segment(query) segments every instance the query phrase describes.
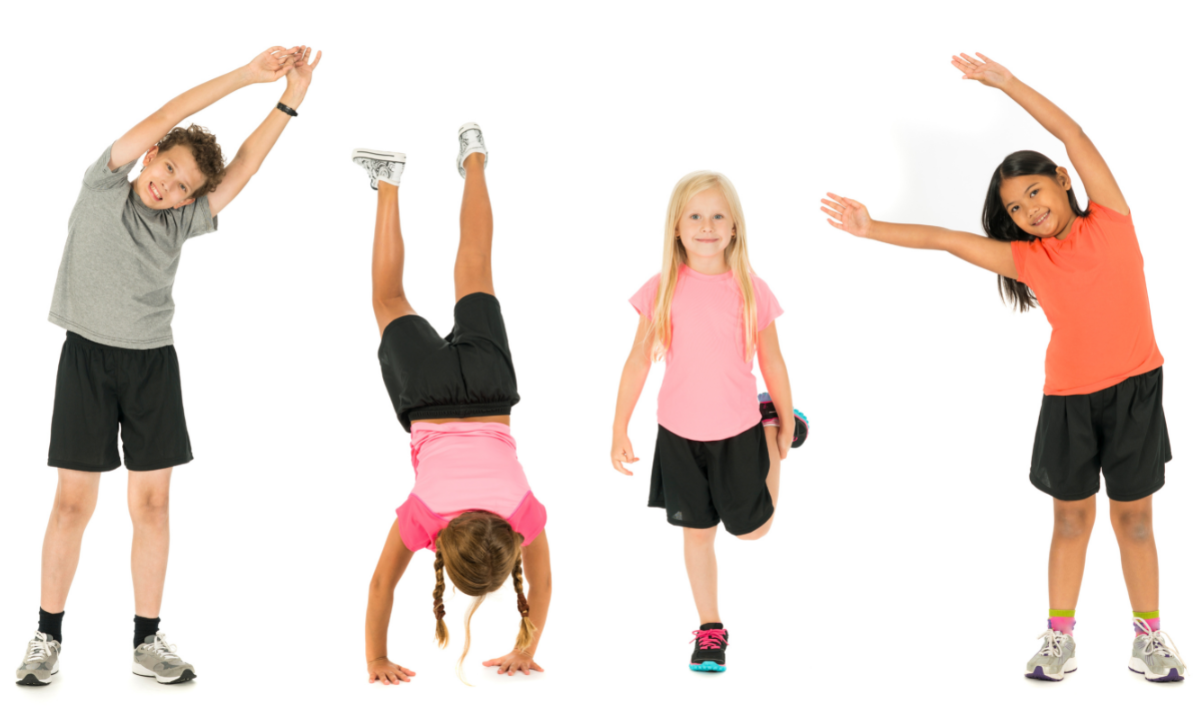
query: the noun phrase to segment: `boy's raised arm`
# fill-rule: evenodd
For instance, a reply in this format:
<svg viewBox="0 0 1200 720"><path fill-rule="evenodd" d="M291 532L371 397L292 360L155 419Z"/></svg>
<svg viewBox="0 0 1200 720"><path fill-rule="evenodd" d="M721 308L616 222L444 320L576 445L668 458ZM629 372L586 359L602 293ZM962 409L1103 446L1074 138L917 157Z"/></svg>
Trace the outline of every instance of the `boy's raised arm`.
<svg viewBox="0 0 1200 720"><path fill-rule="evenodd" d="M287 49L277 45L263 52L246 65L195 87L176 97L127 132L114 143L108 166L111 172L136 159L157 143L172 129L185 119L238 89L254 83L274 81L288 72L296 56L297 48Z"/></svg>
<svg viewBox="0 0 1200 720"><path fill-rule="evenodd" d="M210 213L215 216L239 194L259 168L287 125L292 116L277 108L273 108L266 119L260 125L244 142L233 159L227 167L225 177L219 186L209 194ZM309 63L312 49L301 45L286 69L287 87L279 102L295 111L302 103L311 82L313 72L322 57L319 50Z"/></svg>

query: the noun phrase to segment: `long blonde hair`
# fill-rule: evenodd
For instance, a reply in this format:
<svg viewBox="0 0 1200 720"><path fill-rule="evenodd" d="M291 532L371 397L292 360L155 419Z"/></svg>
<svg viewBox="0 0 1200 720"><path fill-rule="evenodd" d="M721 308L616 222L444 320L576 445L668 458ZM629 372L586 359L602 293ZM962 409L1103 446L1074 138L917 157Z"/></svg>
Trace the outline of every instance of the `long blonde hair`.
<svg viewBox="0 0 1200 720"><path fill-rule="evenodd" d="M755 350L757 331L757 310L751 277L754 273L749 260L745 217L736 190L730 181L723 174L707 171L698 171L686 175L676 184L669 202L665 228L663 263L656 299L646 340L651 343L651 358L656 361L664 358L671 343L671 306L678 279L679 266L686 262L686 251L677 233L677 229L685 207L696 195L714 187L720 188L730 206L734 228L733 238L725 251L725 261L730 267L742 293L745 358L746 362L751 362Z"/></svg>
<svg viewBox="0 0 1200 720"><path fill-rule="evenodd" d="M486 595L499 589L511 577L517 596L517 605L522 619L515 649L524 652L531 646L537 629L529 618L529 607L524 594L522 562L522 537L507 521L489 512L473 511L455 517L438 535L435 541L435 588L433 594L433 608L436 619L436 636L439 646L443 648L448 644L449 634L443 619L445 612L443 601L445 586L443 570L449 575L455 587L466 595L476 598L465 619L466 640L455 670L459 679L466 683L462 667L470 646L470 622Z"/></svg>

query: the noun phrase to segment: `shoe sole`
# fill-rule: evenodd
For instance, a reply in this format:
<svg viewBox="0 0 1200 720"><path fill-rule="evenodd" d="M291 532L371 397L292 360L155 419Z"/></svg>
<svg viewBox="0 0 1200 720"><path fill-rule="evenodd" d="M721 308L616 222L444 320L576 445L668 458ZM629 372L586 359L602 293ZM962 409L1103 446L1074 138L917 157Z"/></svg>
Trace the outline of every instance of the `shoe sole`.
<svg viewBox="0 0 1200 720"><path fill-rule="evenodd" d="M43 682L37 679L36 675L32 673L27 674L24 678L16 681L16 685L29 686L45 686L50 684L54 675L58 673L56 671L51 674L51 678Z"/></svg>
<svg viewBox="0 0 1200 720"><path fill-rule="evenodd" d="M140 677L155 679L157 683L170 685L188 682L196 678L196 674L190 670L184 670L179 677L175 678L164 677L156 674L151 671L147 672L146 668L134 662L132 673Z"/></svg>
<svg viewBox="0 0 1200 720"><path fill-rule="evenodd" d="M726 667L713 661L705 661L700 664L689 664L689 668L693 671L700 672L715 672L722 673L726 671Z"/></svg>
<svg viewBox="0 0 1200 720"><path fill-rule="evenodd" d="M1058 682L1063 680L1066 674L1074 673L1077 669L1077 661L1072 657L1068 662L1064 664L1064 668L1062 672L1057 674L1046 673L1041 666L1035 667L1033 671L1025 674L1025 678L1048 681Z"/></svg>
<svg viewBox="0 0 1200 720"><path fill-rule="evenodd" d="M362 148L356 148L352 154L352 161L362 158L392 162L406 163L406 153L385 151Z"/></svg>
<svg viewBox="0 0 1200 720"><path fill-rule="evenodd" d="M1184 680L1185 676L1180 674L1176 668L1170 668L1166 675L1153 675L1146 664L1138 658L1131 658L1130 663L1129 670L1133 672L1144 676L1147 681L1160 683L1171 682L1180 682ZM1141 666L1141 670L1136 668Z"/></svg>

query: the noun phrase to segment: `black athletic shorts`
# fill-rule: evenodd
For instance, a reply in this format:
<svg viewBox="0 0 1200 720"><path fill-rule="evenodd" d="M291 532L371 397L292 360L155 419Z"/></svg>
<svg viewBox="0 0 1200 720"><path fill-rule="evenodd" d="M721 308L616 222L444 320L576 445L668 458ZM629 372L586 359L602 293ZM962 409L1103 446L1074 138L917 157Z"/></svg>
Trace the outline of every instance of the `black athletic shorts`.
<svg viewBox="0 0 1200 720"><path fill-rule="evenodd" d="M668 522L676 526L704 529L723 522L728 533L739 535L753 532L770 519L774 509L766 481L770 468L770 457L762 424L757 425L733 437L716 441L694 441L679 436L660 426L653 460L649 506L665 508Z"/></svg>
<svg viewBox="0 0 1200 720"><path fill-rule="evenodd" d="M1088 498L1100 491L1100 471L1104 474L1106 492L1110 499L1124 502L1143 499L1164 486L1166 464L1172 457L1162 402L1162 367L1150 372L1129 378L1112 387L1086 395L1044 396L1033 448L1030 479L1034 486L1059 500L1070 501Z"/></svg>
<svg viewBox="0 0 1200 720"><path fill-rule="evenodd" d="M179 365L175 349L171 345L145 350L118 348L96 343L72 332L67 332L58 367L48 462L51 467L102 473L122 466L116 443L119 429L124 451L125 466L131 471L152 471L184 464L193 459L183 408Z"/></svg>
<svg viewBox="0 0 1200 720"><path fill-rule="evenodd" d="M454 308L455 325L450 335L442 339L426 319L418 315L402 316L392 321L384 330L378 354L384 381L398 417L405 430L411 432L411 422L426 419L463 418L511 414L511 409L520 399L503 317L498 300L488 293L474 293L459 299Z"/></svg>

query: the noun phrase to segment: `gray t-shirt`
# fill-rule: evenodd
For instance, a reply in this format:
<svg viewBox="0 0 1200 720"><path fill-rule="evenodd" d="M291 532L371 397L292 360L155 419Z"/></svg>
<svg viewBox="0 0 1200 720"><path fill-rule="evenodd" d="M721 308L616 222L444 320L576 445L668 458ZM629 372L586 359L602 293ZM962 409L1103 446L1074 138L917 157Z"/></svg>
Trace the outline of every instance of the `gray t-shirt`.
<svg viewBox="0 0 1200 720"><path fill-rule="evenodd" d="M114 171L108 171L111 145L84 175L83 184L69 220L68 234L57 278L49 318L51 322L97 343L131 349L148 349L172 344L171 322L174 312L172 288L184 240L217 230L217 218L211 216L207 195L179 209L157 210L146 207L127 178L137 159Z"/></svg>

